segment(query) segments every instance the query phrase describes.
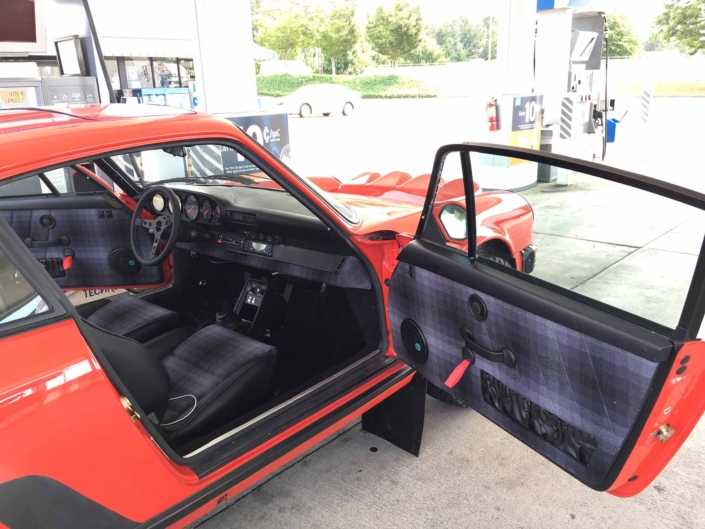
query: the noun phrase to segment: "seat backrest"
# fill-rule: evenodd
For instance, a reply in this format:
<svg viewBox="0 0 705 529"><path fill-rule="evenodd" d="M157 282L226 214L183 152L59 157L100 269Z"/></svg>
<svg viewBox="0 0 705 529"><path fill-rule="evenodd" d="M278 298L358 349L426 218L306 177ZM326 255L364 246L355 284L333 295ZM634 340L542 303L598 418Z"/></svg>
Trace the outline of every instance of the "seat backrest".
<svg viewBox="0 0 705 529"><path fill-rule="evenodd" d="M162 421L168 405L170 393L170 380L167 371L156 356L149 351L145 346L134 340L108 332L93 325L84 319L85 327L95 341L110 365L115 371L139 405L147 415L154 413L158 421Z"/></svg>

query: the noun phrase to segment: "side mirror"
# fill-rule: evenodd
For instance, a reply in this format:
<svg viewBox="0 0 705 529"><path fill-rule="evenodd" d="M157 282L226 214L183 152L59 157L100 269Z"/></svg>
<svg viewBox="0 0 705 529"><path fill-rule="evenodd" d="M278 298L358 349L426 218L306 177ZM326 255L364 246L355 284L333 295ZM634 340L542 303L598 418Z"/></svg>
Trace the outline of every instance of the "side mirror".
<svg viewBox="0 0 705 529"><path fill-rule="evenodd" d="M455 240L466 240L468 235L467 228L467 213L465 209L458 205L450 204L444 207L439 216L441 222L448 236Z"/></svg>

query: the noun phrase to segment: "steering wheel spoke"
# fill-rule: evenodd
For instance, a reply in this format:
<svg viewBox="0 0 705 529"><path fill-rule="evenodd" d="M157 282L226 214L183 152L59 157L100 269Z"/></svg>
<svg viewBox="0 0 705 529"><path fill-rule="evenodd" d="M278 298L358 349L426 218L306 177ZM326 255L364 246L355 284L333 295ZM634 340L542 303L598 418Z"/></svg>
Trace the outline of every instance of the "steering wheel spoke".
<svg viewBox="0 0 705 529"><path fill-rule="evenodd" d="M161 240L161 232L159 232L154 234L154 239L151 250L149 259L153 259L158 256L157 255L159 244Z"/></svg>

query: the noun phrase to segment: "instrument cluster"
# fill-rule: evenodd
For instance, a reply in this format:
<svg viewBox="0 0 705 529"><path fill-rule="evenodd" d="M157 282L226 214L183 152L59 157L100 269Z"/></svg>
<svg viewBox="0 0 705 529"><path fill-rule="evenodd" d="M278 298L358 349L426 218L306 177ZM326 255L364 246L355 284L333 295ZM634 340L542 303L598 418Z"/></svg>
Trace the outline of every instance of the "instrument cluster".
<svg viewBox="0 0 705 529"><path fill-rule="evenodd" d="M216 202L211 199L203 197L199 198L193 194L189 194L183 200L181 204L181 199L177 196L178 201L177 208L188 221L200 221L210 224L220 224L222 219L222 212L220 207ZM152 200L152 207L157 214L163 212L168 202L168 209L171 214L174 210L172 204L160 194L155 194Z"/></svg>

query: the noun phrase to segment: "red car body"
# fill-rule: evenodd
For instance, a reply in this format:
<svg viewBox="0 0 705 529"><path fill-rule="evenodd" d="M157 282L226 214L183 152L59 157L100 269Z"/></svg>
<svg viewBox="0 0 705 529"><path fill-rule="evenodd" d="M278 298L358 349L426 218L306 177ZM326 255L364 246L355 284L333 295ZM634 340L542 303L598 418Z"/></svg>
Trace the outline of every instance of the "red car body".
<svg viewBox="0 0 705 529"><path fill-rule="evenodd" d="M35 328L0 338L0 454L0 509L17 508L9 517L0 516L0 523L21 519L31 511L61 500L66 488L125 519L151 527L184 527L277 469L410 383L414 374L400 361L252 450L227 463L203 478L166 456L140 421L127 414L119 393L71 317L59 317ZM330 205L270 153L229 122L206 115L158 108L116 105L66 109L77 117L38 111L0 112L0 181L119 150L136 149L177 140L192 141L219 138L243 144L278 170L282 178L312 201L344 230L373 267L387 304L389 282L398 264L397 257L416 232L431 175L412 177L405 173L365 174L344 185L329 177L311 178L320 187L360 213L361 221L355 225L345 222ZM681 346L664 387L632 451L608 491L616 496L631 496L643 490L673 456L698 420L705 405L705 346L699 341ZM533 211L519 195L506 192L477 193L478 244L496 239L505 245L518 270L522 270L521 251L531 245ZM663 424L664 409L670 410L669 421L678 433L670 443L658 443L651 433ZM441 188L436 204L457 203L465 207L462 188L450 186ZM388 384L361 406L335 416L345 406L383 382ZM25 478L24 487L3 498L2 485ZM333 418L313 435L295 440L325 417ZM686 355L690 359L687 376L674 374ZM251 473L244 471L267 453L269 458ZM115 196L132 209L136 202L125 194ZM389 331L387 356L395 356L395 345ZM39 487L47 479L62 485L57 489ZM188 502L206 489L212 492L197 503ZM64 527L57 520L45 519L46 526ZM44 497L31 497L34 486ZM379 237L380 232L392 232L394 237ZM384 311L388 330L391 326L388 313ZM45 496L48 490L57 493L55 498ZM31 503L17 501L22 497L31 498ZM164 267L170 279L169 262Z"/></svg>

